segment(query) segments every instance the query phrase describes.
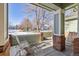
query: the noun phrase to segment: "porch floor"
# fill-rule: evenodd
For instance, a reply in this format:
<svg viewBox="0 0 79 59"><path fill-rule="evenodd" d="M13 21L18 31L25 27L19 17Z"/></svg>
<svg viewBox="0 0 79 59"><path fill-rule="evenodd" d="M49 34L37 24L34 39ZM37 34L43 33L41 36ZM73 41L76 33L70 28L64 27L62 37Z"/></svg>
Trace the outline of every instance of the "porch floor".
<svg viewBox="0 0 79 59"><path fill-rule="evenodd" d="M53 42L52 44L53 40L52 39L46 40L45 40L40 44L37 46L41 48L37 48L35 45L34 48L36 47L36 49L33 49L37 52L33 55L38 56L72 56L73 55L72 50L71 46L72 48L72 46L67 43L65 51L61 52L54 49L53 46ZM12 47L11 50L11 56L14 55L16 54L13 52L15 52L19 49L14 49L14 47Z"/></svg>

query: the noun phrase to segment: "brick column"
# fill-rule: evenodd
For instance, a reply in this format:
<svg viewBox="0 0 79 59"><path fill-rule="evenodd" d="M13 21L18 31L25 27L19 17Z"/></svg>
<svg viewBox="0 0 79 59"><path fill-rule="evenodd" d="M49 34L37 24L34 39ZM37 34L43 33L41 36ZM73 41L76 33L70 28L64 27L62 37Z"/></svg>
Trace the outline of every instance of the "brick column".
<svg viewBox="0 0 79 59"><path fill-rule="evenodd" d="M57 49L55 50L63 51L65 48L65 42L64 29L64 10L62 9L60 9L56 11L54 18L54 29L53 42L53 48Z"/></svg>
<svg viewBox="0 0 79 59"><path fill-rule="evenodd" d="M73 42L73 55L78 55L79 57L79 38L75 38Z"/></svg>
<svg viewBox="0 0 79 59"><path fill-rule="evenodd" d="M73 55L78 55L79 57L79 4L76 5L78 6L77 13L77 21L78 19L77 28L77 34L78 32L77 37L74 38L73 43Z"/></svg>
<svg viewBox="0 0 79 59"><path fill-rule="evenodd" d="M63 51L65 48L65 37L63 36L53 35L53 46L56 50Z"/></svg>

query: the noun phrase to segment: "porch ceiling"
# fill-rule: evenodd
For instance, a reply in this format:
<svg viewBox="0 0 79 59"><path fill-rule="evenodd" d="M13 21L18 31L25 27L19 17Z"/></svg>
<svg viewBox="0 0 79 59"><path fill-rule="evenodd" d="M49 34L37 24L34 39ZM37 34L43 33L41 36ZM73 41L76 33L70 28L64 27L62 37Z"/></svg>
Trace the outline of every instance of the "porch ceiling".
<svg viewBox="0 0 79 59"><path fill-rule="evenodd" d="M58 6L59 6L59 7L64 9L65 8L75 3L53 3Z"/></svg>
<svg viewBox="0 0 79 59"><path fill-rule="evenodd" d="M59 7L52 3L32 3L32 4L43 8L50 11L59 9L61 7Z"/></svg>
<svg viewBox="0 0 79 59"><path fill-rule="evenodd" d="M56 10L60 8L64 9L69 6L73 5L75 3L31 3L34 5L41 7L50 11L52 10Z"/></svg>

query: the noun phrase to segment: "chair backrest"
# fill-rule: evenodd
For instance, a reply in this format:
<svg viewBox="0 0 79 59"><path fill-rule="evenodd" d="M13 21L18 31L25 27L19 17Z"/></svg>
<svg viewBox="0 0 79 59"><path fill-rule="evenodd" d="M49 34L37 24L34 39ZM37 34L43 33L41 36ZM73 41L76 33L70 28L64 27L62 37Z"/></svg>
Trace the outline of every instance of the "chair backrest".
<svg viewBox="0 0 79 59"><path fill-rule="evenodd" d="M73 41L75 37L76 38L77 37L77 33L75 32L69 32L66 37L67 38L69 38L67 39Z"/></svg>
<svg viewBox="0 0 79 59"><path fill-rule="evenodd" d="M19 46L21 44L19 39L17 35L15 36L16 38L16 40Z"/></svg>
<svg viewBox="0 0 79 59"><path fill-rule="evenodd" d="M20 42L19 38L16 34L16 40L17 42L21 49L22 48L29 47L29 45L27 41Z"/></svg>
<svg viewBox="0 0 79 59"><path fill-rule="evenodd" d="M70 32L65 32L65 37L67 37L69 33Z"/></svg>

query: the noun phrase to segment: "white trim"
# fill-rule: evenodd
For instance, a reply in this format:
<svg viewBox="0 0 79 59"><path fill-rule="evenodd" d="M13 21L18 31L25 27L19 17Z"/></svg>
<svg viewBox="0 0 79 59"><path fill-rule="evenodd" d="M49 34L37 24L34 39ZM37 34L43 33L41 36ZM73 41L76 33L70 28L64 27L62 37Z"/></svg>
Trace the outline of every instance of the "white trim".
<svg viewBox="0 0 79 59"><path fill-rule="evenodd" d="M7 18L7 3L4 3L4 40L7 39L9 39L5 37L9 34L6 35L7 32L6 31L7 29L6 28L7 24L6 26Z"/></svg>
<svg viewBox="0 0 79 59"><path fill-rule="evenodd" d="M54 34L54 24L55 26L54 22L55 18L53 21L53 30L52 28L53 32ZM55 11L54 14L55 16Z"/></svg>
<svg viewBox="0 0 79 59"><path fill-rule="evenodd" d="M59 35L61 35L61 9L59 9Z"/></svg>
<svg viewBox="0 0 79 59"><path fill-rule="evenodd" d="M64 34L58 35L60 34L52 34L55 35L60 36L64 36Z"/></svg>
<svg viewBox="0 0 79 59"><path fill-rule="evenodd" d="M77 16L78 14L77 19L78 19L77 26L77 32L79 32L79 3L77 4L78 6L78 11Z"/></svg>

